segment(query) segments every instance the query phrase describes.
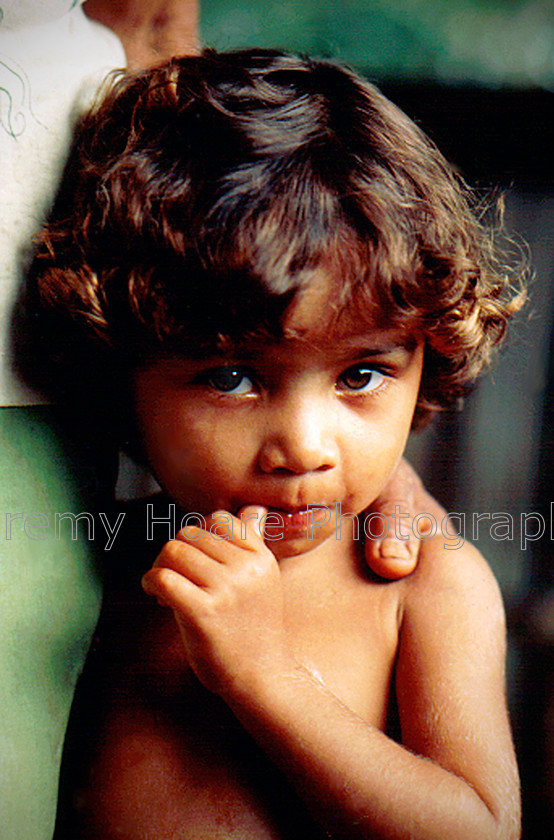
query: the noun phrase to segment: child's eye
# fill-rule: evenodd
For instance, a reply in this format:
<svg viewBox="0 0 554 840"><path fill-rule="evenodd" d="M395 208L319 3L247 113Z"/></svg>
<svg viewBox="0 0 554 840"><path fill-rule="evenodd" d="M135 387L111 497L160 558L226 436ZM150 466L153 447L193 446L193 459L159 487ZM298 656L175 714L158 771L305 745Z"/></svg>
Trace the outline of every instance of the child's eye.
<svg viewBox="0 0 554 840"><path fill-rule="evenodd" d="M377 390L383 383L385 379L385 375L378 370L366 364L357 364L351 366L340 375L338 382L340 390L360 392L369 392Z"/></svg>
<svg viewBox="0 0 554 840"><path fill-rule="evenodd" d="M228 366L214 369L209 371L202 377L203 381L216 390L227 394L240 395L250 393L254 390L254 385L252 379L245 373L244 368Z"/></svg>

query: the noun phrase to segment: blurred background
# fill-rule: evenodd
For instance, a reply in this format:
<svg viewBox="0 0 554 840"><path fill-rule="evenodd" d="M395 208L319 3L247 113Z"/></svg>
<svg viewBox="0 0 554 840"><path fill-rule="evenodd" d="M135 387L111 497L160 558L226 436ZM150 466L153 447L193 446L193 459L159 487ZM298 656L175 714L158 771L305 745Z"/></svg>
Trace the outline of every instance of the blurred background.
<svg viewBox="0 0 554 840"><path fill-rule="evenodd" d="M436 425L413 438L409 455L429 487L449 511L465 514L465 536L476 542L493 567L504 591L510 624L509 694L524 785L526 840L554 837L554 571L553 404L554 369L550 351L553 342L554 260L554 4L551 0L259 0L202 0L200 18L201 42L221 49L249 46L280 47L341 60L361 71L412 117L435 141L481 197L491 190L491 201L504 197L506 228L524 250L533 268L530 301L490 374L483 379L460 412L445 414Z"/></svg>

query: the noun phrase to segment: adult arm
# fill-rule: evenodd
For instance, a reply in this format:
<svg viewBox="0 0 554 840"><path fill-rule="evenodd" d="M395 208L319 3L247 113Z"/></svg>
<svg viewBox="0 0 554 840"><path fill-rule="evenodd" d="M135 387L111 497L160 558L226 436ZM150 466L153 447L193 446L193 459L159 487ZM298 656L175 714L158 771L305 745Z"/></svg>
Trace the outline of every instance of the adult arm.
<svg viewBox="0 0 554 840"><path fill-rule="evenodd" d="M150 67L169 59L175 55L193 54L198 51L198 0L87 0L85 10L90 17L110 27L121 38L126 54L128 66L133 69Z"/></svg>

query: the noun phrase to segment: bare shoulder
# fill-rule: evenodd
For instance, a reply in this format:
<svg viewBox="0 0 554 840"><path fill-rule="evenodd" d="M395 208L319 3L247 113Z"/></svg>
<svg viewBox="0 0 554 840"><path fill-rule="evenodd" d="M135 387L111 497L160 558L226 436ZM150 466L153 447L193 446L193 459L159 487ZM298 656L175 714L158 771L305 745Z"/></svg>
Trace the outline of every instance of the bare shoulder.
<svg viewBox="0 0 554 840"><path fill-rule="evenodd" d="M481 628L488 627L489 631L495 629L503 635L505 628L503 603L500 589L487 561L473 544L455 535L455 528L442 508L430 498L428 509L432 516L433 537L422 540L417 567L413 574L403 580L402 607L406 621L419 615L426 616L426 622L432 621L435 615L438 621L445 616L445 610L464 614L464 624L468 620L478 621Z"/></svg>

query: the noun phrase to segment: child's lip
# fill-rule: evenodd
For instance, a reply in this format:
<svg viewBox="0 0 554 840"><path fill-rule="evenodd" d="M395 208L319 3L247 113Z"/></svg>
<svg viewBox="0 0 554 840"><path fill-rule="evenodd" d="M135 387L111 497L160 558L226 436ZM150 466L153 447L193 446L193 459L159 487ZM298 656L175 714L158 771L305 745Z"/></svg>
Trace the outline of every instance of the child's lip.
<svg viewBox="0 0 554 840"><path fill-rule="evenodd" d="M277 539L276 533L282 539L295 538L302 535L313 534L312 528L321 528L331 522L338 503L310 502L298 505L280 501L276 504L263 500L249 503L241 506L240 510L253 505L265 509L265 513L262 518L265 535L271 534L271 539Z"/></svg>
<svg viewBox="0 0 554 840"><path fill-rule="evenodd" d="M323 503L312 503L300 506L285 506L281 507L277 506L267 506L268 513L276 513L286 517L291 517L300 514L306 515L311 512L315 513L319 510L327 510L331 511L335 507L334 505L330 506Z"/></svg>

